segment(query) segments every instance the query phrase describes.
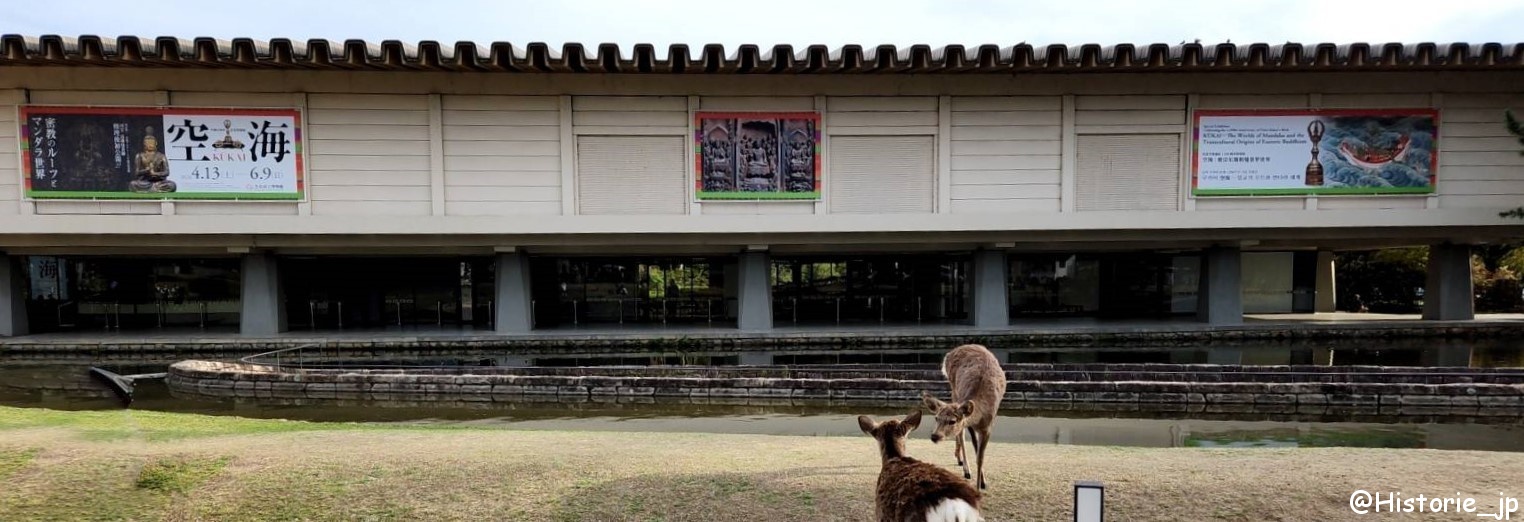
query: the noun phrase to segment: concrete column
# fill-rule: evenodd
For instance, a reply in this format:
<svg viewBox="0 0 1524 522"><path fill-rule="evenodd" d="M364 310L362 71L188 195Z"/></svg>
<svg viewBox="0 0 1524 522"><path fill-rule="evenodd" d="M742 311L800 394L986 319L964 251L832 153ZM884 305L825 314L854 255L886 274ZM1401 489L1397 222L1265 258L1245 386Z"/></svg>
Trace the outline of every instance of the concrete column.
<svg viewBox="0 0 1524 522"><path fill-rule="evenodd" d="M521 334L530 332L533 328L532 299L529 263L527 256L521 253L498 253L496 260L495 280L494 318L495 332L502 334Z"/></svg>
<svg viewBox="0 0 1524 522"><path fill-rule="evenodd" d="M769 276L770 258L766 252L745 252L740 255L738 282L738 293L739 307L738 328L743 331L765 331L773 328L771 285Z"/></svg>
<svg viewBox="0 0 1524 522"><path fill-rule="evenodd" d="M1315 281L1315 304L1314 311L1318 313L1331 313L1336 311L1335 255L1330 251L1319 251L1316 258Z"/></svg>
<svg viewBox="0 0 1524 522"><path fill-rule="evenodd" d="M1008 263L1004 251L981 250L974 253L972 292L974 298L973 309L974 326L978 328L1003 329L1010 326L1008 301L1008 290L1007 281Z"/></svg>
<svg viewBox="0 0 1524 522"><path fill-rule="evenodd" d="M240 332L245 335L273 335L287 330L286 309L284 305L283 292L278 272L277 258L274 253L247 253L242 257L241 276L241 297Z"/></svg>
<svg viewBox="0 0 1524 522"><path fill-rule="evenodd" d="M1471 254L1469 246L1449 244L1431 245L1429 252L1423 310L1423 318L1427 320L1474 320L1473 286L1471 276Z"/></svg>
<svg viewBox="0 0 1524 522"><path fill-rule="evenodd" d="M25 292L26 268L21 263L22 258L0 254L0 337L19 336L29 334L29 328Z"/></svg>
<svg viewBox="0 0 1524 522"><path fill-rule="evenodd" d="M1243 323L1243 310L1241 280L1241 250L1236 247L1211 247L1204 252L1201 270L1201 278L1198 291L1198 320L1213 325L1237 325Z"/></svg>

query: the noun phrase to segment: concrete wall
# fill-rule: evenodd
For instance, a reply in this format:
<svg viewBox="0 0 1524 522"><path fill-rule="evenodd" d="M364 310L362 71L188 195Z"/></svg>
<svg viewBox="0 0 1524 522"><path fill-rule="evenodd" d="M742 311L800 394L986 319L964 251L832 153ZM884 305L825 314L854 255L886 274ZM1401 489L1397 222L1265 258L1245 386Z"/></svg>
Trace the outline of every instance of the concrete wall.
<svg viewBox="0 0 1524 522"><path fill-rule="evenodd" d="M0 82L0 216L68 215L58 220L0 220L0 234L129 233L136 227L121 219L99 220L94 216L167 215L153 229L160 234L441 234L556 234L581 232L804 233L808 232L1227 229L1267 227L1328 228L1493 226L1495 236L1519 235L1493 214L1524 199L1524 181L1515 175L1524 163L1501 124L1503 108L1524 109L1524 96L1513 93L1524 73L1457 73L1438 76L1395 73L1046 76L1033 78L943 77L922 78L639 76L536 76L346 73L12 68ZM303 202L150 202L30 201L21 196L14 107L27 103L56 104L298 107L306 112L309 197ZM1432 196L1203 198L1189 197L1189 118L1193 108L1432 107L1441 110L1439 192ZM668 185L687 213L714 217L694 221L656 215L566 220L578 212L576 146L586 136L688 137L693 113L702 110L822 110L825 198L820 202L693 202L691 156L677 159L683 171L651 173L679 181ZM1149 197L1176 211L1073 213L1081 136L1149 135L1181 140L1178 189ZM859 205L831 206L852 196L832 193L831 139L922 136L883 143L925 143L934 168L925 194L935 218L890 214L863 216ZM210 222L180 215L266 215L260 220ZM495 216L547 216L542 220L475 219ZM1007 214L1020 219L988 221L989 214ZM735 215L769 215L768 220L748 220Z"/></svg>
<svg viewBox="0 0 1524 522"><path fill-rule="evenodd" d="M945 396L949 387L938 371L889 368L823 373L806 369L748 368L693 371L654 368L601 371L597 368L563 368L569 373L533 368L386 369L310 370L255 364L186 360L169 367L168 384L175 392L224 397L403 400L464 400L520 402L531 396L553 396L570 401L623 396L678 398L766 398L808 401L914 401L926 392ZM1487 382L1463 382L1450 376L1433 380L1384 374L1379 368L1363 377L1389 382L1362 382L1362 374L1324 367L1217 367L1210 365L1168 366L1129 370L1127 365L1083 365L1076 371L1057 365L1023 365L1012 370L1002 404L1015 410L1017 403L1084 403L1208 405L1254 408L1271 407L1297 413L1335 413L1351 408L1371 408L1371 414L1485 416L1516 417L1524 413L1524 391L1517 385L1519 374L1475 371L1468 376ZM1324 383L1288 372L1321 372ZM1085 380L1068 380L1069 372L1087 373Z"/></svg>

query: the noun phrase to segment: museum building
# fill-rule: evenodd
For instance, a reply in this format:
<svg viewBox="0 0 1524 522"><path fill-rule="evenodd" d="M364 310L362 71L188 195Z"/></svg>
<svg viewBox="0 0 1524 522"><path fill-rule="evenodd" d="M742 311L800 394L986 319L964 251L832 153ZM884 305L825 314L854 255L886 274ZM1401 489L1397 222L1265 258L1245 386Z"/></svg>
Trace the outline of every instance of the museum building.
<svg viewBox="0 0 1524 522"><path fill-rule="evenodd" d="M0 44L0 334L204 327L264 336L285 331L446 327L498 333L663 326L755 330L814 325L965 325L978 329L1015 329L1050 317L1193 318L1215 325L1238 324L1245 314L1333 311L1335 251L1431 245L1423 315L1444 321L1473 318L1470 247L1524 238L1524 225L1497 215L1524 202L1524 156L1504 125L1505 109L1524 112L1524 44L1185 45L769 48L544 45L115 38L5 35Z"/></svg>

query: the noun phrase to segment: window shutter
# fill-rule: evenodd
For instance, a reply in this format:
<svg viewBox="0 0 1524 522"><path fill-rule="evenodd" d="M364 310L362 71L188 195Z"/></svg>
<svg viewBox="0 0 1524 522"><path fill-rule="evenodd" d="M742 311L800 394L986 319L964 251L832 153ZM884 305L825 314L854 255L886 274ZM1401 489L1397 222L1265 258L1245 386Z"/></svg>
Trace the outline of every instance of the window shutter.
<svg viewBox="0 0 1524 522"><path fill-rule="evenodd" d="M1180 137L1175 134L1142 134L1138 135L1079 135L1077 141L1076 210L1085 211L1120 210L1178 210L1180 167Z"/></svg>
<svg viewBox="0 0 1524 522"><path fill-rule="evenodd" d="M577 139L577 188L579 213L591 215L640 214L682 214L686 212L687 182L684 165L684 138L675 136L583 136Z"/></svg>
<svg viewBox="0 0 1524 522"><path fill-rule="evenodd" d="M835 213L932 213L935 193L934 140L932 136L836 136L831 138L829 162L830 212Z"/></svg>

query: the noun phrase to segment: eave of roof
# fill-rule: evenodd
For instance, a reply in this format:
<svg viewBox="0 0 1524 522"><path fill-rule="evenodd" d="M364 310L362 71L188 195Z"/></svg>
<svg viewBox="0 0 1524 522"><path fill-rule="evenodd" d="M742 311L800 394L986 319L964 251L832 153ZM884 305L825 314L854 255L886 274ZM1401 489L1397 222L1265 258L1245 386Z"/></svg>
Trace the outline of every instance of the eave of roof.
<svg viewBox="0 0 1524 522"><path fill-rule="evenodd" d="M627 51L612 43L590 47L570 42L557 50L544 43L527 44L458 42L451 46L430 40L411 45L391 39L383 42L274 39L266 42L250 39L99 37L26 36L0 35L0 66L51 66L234 69L561 73L810 74L1000 74L1098 72L1396 71L1524 70L1524 43L1310 44L1155 44L1012 46L913 45L906 47L849 45L833 50L819 44L805 47L741 45L729 54L721 44L706 44L697 50L683 44L671 45L662 57L651 44L637 44Z"/></svg>

